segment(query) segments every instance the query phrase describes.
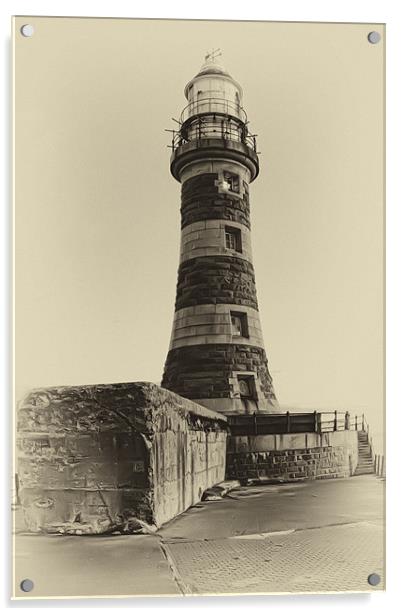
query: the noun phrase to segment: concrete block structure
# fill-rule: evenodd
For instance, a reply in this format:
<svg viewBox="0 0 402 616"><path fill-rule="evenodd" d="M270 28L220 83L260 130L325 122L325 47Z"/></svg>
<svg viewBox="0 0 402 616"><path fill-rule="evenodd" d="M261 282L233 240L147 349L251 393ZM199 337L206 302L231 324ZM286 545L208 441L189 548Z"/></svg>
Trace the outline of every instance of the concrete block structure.
<svg viewBox="0 0 402 616"><path fill-rule="evenodd" d="M179 132L173 134L171 165L171 173L181 184L181 244L174 320L170 345L163 376L162 386L223 414L265 413L279 412L267 361L259 315L251 246L249 185L259 174L259 163L254 136L249 133L247 116L242 106L242 88L217 61L211 53L198 73L186 86L185 93L188 103L181 115Z"/></svg>
<svg viewBox="0 0 402 616"><path fill-rule="evenodd" d="M225 479L227 421L225 417L150 383L122 383L108 385L68 386L34 390L23 400L18 409L17 444L16 456L20 488L19 493L27 529L34 531L93 534L115 531L129 532L138 520L158 527L201 500L204 490Z"/></svg>

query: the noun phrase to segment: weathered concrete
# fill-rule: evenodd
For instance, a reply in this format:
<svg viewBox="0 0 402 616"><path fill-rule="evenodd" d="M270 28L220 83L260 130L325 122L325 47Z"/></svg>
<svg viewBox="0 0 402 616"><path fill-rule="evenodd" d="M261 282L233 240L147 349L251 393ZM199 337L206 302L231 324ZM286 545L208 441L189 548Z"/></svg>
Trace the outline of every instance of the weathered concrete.
<svg viewBox="0 0 402 616"><path fill-rule="evenodd" d="M242 436L231 436L228 442L227 465L227 477L244 481L248 479L270 480L275 479L289 480L335 478L347 477L353 475L358 462L358 433L354 431L338 431L340 432Z"/></svg>
<svg viewBox="0 0 402 616"><path fill-rule="evenodd" d="M229 481L224 481L209 488L204 492L201 501L221 500L225 496L231 491L235 489L240 487L240 482L237 480L227 480Z"/></svg>
<svg viewBox="0 0 402 616"><path fill-rule="evenodd" d="M101 533L116 530L130 533L141 529L146 524L157 527L199 501L205 489L224 479L227 429L225 417L150 383L126 383L121 384L63 387L35 390L26 397L18 409L17 461L20 485L20 496L25 516L26 525L29 530L80 534Z"/></svg>

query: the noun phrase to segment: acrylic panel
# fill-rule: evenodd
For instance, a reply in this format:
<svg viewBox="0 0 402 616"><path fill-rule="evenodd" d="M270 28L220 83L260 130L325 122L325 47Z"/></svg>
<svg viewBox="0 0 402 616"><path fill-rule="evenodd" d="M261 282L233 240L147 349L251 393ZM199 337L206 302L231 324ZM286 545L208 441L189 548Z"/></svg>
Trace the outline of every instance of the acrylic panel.
<svg viewBox="0 0 402 616"><path fill-rule="evenodd" d="M365 592L384 590L385 423L384 390L384 24L240 22L18 16L13 19L14 73L15 437L13 479L13 596L19 599L67 597Z"/></svg>

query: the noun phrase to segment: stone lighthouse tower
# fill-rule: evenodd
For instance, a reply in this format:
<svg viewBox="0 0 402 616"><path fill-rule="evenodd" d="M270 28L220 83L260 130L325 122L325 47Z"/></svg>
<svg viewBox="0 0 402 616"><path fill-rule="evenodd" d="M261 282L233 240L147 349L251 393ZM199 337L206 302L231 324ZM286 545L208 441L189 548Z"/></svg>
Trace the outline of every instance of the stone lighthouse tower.
<svg viewBox="0 0 402 616"><path fill-rule="evenodd" d="M259 160L257 155L255 137L249 133L247 117L242 105L242 88L217 61L214 53L207 55L199 72L184 88L188 103L181 114L178 131L173 133L170 173L181 183L181 246L174 320L170 346L165 365L162 386L214 410L227 414L242 414L258 412L278 412L261 330L251 249L249 186L259 174Z"/></svg>

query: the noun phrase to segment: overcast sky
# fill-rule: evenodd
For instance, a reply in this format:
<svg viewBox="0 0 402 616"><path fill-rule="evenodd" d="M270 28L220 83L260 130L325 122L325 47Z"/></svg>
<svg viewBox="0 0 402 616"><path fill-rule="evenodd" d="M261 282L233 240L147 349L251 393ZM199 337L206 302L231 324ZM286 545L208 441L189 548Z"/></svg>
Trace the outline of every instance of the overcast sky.
<svg viewBox="0 0 402 616"><path fill-rule="evenodd" d="M29 388L50 385L148 380L160 383L172 326L180 234L180 186L169 174L169 132L185 103L183 88L202 65L206 51L221 47L224 65L244 89L244 103L253 131L258 134L261 170L250 191L254 262L265 343L278 400L283 405L365 411L378 431L382 421L383 387L383 124L383 48L367 43L368 26L350 25L65 19L34 18L35 34L30 40L16 35L16 147L16 395L18 400ZM16 29L25 22L17 18Z"/></svg>

